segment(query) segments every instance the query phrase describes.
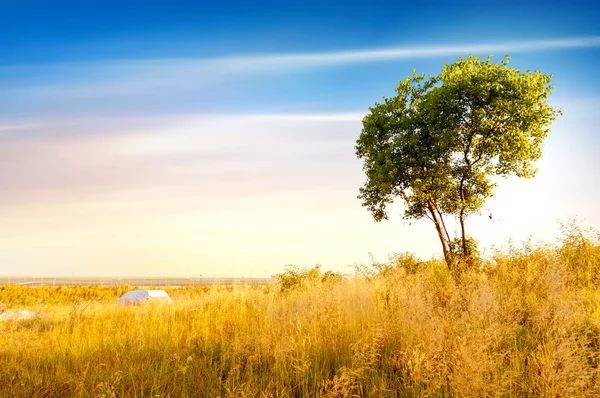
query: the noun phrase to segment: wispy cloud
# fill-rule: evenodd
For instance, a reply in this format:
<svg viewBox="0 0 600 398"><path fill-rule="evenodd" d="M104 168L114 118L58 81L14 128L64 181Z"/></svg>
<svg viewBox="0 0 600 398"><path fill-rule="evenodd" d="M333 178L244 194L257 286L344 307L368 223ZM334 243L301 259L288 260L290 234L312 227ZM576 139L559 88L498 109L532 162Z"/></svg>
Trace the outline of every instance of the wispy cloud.
<svg viewBox="0 0 600 398"><path fill-rule="evenodd" d="M86 69L98 68L110 73L128 72L133 73L150 73L162 69L175 69L183 73L205 72L208 66L212 71L246 73L260 70L286 67L291 69L353 63L388 61L406 59L418 59L458 54L477 53L511 53L540 52L600 47L600 36L587 36L585 37L493 42L441 45L427 45L386 48L377 48L342 51L268 54L254 54L236 55L214 58L168 58L152 59L57 63L43 66L57 71L66 68ZM36 66L8 66L0 67L0 71L9 71L22 68L34 71Z"/></svg>
<svg viewBox="0 0 600 398"><path fill-rule="evenodd" d="M460 55L464 56L469 53L487 55L493 53L500 55L517 53L542 52L600 47L600 36L587 37L463 44L410 46L394 48L377 48L343 51L268 54L243 54L214 58L161 58L137 60L116 60L88 61L39 65L17 65L0 67L0 83L5 94L0 100L0 115L43 113L67 113L72 116L76 113L114 113L120 110L130 112L141 107L145 109L164 109L166 105L177 107L194 104L195 108L202 107L214 107L216 103L231 104L236 97L248 100L262 87L257 85L258 80L264 78L286 85L286 89L293 90L304 83L299 81L294 83L287 80L287 74L340 66Z"/></svg>
<svg viewBox="0 0 600 398"><path fill-rule="evenodd" d="M0 185L4 188L0 200L0 207L37 203L40 196L57 201L82 201L111 195L115 192L140 192L153 191L152 197L174 194L223 198L242 193L244 197L257 192L287 191L316 186L335 187L348 178L348 170L358 173L358 167L341 168L340 164L354 164L353 143L361 124L356 114L321 114L283 115L254 115L150 117L146 120L114 119L98 125L96 118L62 126L57 123L40 130L37 123L7 125L0 149Z"/></svg>
<svg viewBox="0 0 600 398"><path fill-rule="evenodd" d="M454 54L507 52L514 53L550 51L557 50L600 47L600 36L578 38L518 41L475 44L427 46L381 49L372 49L348 51L339 51L316 53L304 53L273 55L239 56L218 59L213 61L216 65L237 70L244 70L248 67L265 68L287 66L293 68L367 62L374 62L435 57Z"/></svg>

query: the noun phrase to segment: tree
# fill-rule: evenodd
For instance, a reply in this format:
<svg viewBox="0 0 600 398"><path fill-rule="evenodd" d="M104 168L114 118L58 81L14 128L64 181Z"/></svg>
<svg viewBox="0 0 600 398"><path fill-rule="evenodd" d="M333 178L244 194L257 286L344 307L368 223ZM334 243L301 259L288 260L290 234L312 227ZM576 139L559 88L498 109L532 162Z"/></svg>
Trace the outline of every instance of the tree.
<svg viewBox="0 0 600 398"><path fill-rule="evenodd" d="M355 147L357 157L363 160L367 180L361 189L359 197L377 222L389 218L385 207L398 197L405 202L404 219L428 218L434 223L447 265L451 268L457 256L468 257L473 254L475 243L465 232L465 218L481 210L487 198L493 196L494 177L515 175L524 178L533 177L537 171L532 164L542 155L542 144L548 133L550 124L560 112L548 105L548 98L552 91L551 76L538 71L530 72L509 67L510 59L508 55L500 64L491 62L491 56L484 60L470 55L450 65L446 64L439 76L426 78L413 70L413 76L399 82L395 96L374 105L363 119L363 128ZM455 239L450 238L445 222L446 216L455 216L460 224L461 236Z"/></svg>

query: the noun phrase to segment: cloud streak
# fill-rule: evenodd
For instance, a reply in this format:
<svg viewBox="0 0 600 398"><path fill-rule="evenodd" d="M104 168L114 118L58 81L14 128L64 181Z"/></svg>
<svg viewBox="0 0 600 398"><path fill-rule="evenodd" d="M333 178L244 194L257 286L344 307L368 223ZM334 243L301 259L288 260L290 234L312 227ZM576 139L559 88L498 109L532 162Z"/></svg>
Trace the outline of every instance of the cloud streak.
<svg viewBox="0 0 600 398"><path fill-rule="evenodd" d="M336 186L349 179L347 169L359 173L359 167L346 167L356 162L352 149L356 133L361 127L356 114L261 115L230 115L226 117L178 116L145 120L113 120L97 126L96 120L82 121L74 127L54 126L38 131L35 123L5 126L12 129L13 139L5 138L0 147L0 186L4 187L0 200L0 213L5 206L37 204L40 197L55 201L82 201L110 196L115 192L128 193L134 196L139 192L153 191L153 197L172 194L226 198L235 194L243 197L262 192L276 192L310 188Z"/></svg>
<svg viewBox="0 0 600 398"><path fill-rule="evenodd" d="M498 43L474 44L439 46L433 46L345 51L317 53L247 56L238 56L214 60L215 64L225 67L238 68L252 66L260 68L287 66L293 68L333 65L353 63L390 61L394 60L426 58L458 54L489 52L510 52L514 53L537 52L600 47L600 36L578 38L541 40L517 41Z"/></svg>
<svg viewBox="0 0 600 398"><path fill-rule="evenodd" d="M290 69L356 63L428 58L448 55L489 52L509 52L513 53L542 52L600 47L600 36L588 36L584 37L480 43L455 45L417 46L393 48L380 48L359 50L276 54L237 55L214 58L168 58L152 59L57 63L42 66L54 70L61 70L66 68L83 69L102 69L111 74L125 72L150 74L159 69L175 69L183 73L205 72L207 67L220 73L235 72L250 72L260 70L285 67ZM9 71L19 69L35 70L37 66L10 66L0 67L0 71Z"/></svg>
<svg viewBox="0 0 600 398"><path fill-rule="evenodd" d="M165 109L168 105L177 108L191 104L196 108L208 109L220 103L231 105L235 100L255 105L255 91L264 89L256 82L268 77L268 82L285 86L285 90L302 91L306 76L289 79L288 75L307 71L314 73L328 68L373 63L473 54L546 52L600 47L600 36L587 37L447 45L411 46L395 48L374 48L361 50L297 53L235 55L215 58L156 58L152 59L87 61L34 65L16 65L0 67L0 83L6 95L0 98L0 116L39 113L97 113L132 112L139 108L147 109ZM268 97L269 93L262 93L261 98Z"/></svg>

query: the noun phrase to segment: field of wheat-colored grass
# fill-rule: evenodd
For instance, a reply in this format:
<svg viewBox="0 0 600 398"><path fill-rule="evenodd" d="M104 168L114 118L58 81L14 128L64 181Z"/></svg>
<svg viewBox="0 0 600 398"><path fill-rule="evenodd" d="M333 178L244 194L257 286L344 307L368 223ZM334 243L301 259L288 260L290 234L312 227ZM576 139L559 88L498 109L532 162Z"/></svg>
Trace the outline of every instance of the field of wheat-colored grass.
<svg viewBox="0 0 600 398"><path fill-rule="evenodd" d="M168 306L115 307L115 299L131 287L103 287L40 288L0 286L0 301L12 308L28 308L40 314L33 319L0 322L0 397L441 397L600 397L599 363L600 341L600 242L597 234L571 227L561 242L553 245L526 244L507 248L482 262L480 269L453 273L440 261L421 262L409 255L395 255L387 262L357 268L357 275L344 278L315 269L293 269L279 276L280 284L261 286L230 286L188 287L167 290L175 302Z"/></svg>

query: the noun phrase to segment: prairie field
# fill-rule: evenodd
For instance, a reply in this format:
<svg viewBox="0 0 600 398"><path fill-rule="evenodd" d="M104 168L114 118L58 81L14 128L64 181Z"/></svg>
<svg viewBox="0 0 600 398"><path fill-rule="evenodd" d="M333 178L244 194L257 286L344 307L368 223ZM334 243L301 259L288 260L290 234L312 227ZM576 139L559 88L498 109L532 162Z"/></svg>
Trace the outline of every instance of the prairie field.
<svg viewBox="0 0 600 398"><path fill-rule="evenodd" d="M599 364L600 342L600 241L597 233L570 225L561 240L553 244L526 243L502 248L470 269L449 270L441 260L422 261L409 254L395 254L386 261L356 266L353 275L345 276L315 268L290 268L276 277L277 283L257 286L243 285L186 286L167 290L174 302L169 305L116 307L115 300L134 286L42 287L0 286L0 301L11 309L27 308L37 313L33 319L0 321L0 397L596 397L600 396Z"/></svg>

